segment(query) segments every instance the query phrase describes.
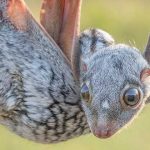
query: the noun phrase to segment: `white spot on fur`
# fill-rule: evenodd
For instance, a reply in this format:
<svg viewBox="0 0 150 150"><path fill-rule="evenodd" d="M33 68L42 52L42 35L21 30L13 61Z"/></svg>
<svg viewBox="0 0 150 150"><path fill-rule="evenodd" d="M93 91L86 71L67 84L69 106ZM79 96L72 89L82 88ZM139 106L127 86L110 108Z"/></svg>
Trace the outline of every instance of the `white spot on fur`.
<svg viewBox="0 0 150 150"><path fill-rule="evenodd" d="M104 101L102 104L102 107L106 109L109 109L110 107L108 101Z"/></svg>

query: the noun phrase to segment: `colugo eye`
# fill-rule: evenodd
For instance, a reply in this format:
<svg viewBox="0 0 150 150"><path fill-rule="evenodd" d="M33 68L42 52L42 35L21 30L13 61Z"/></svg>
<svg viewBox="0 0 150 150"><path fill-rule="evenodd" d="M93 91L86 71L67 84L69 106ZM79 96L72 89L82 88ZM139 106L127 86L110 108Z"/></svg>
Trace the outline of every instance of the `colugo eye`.
<svg viewBox="0 0 150 150"><path fill-rule="evenodd" d="M86 83L84 83L81 88L81 95L82 99L86 101L86 102L90 102L91 101L91 97L89 89Z"/></svg>
<svg viewBox="0 0 150 150"><path fill-rule="evenodd" d="M126 105L132 107L136 107L141 101L141 91L139 89L135 88L130 88L126 90L123 95L123 100Z"/></svg>

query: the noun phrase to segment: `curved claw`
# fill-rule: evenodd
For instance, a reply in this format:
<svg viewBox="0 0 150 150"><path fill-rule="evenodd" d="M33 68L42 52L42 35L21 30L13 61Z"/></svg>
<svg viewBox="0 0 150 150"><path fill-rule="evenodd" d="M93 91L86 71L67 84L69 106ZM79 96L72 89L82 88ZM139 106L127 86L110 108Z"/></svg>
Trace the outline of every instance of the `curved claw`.
<svg viewBox="0 0 150 150"><path fill-rule="evenodd" d="M22 30L26 30L27 26L27 21L26 21L27 19L28 11L26 6L23 0L4 0L6 1L0 0L0 5L1 15L1 19L2 19L6 20L12 24L18 29Z"/></svg>
<svg viewBox="0 0 150 150"><path fill-rule="evenodd" d="M74 49L76 38L77 37L79 33L80 19L80 12L81 0L44 0L43 3L41 11L41 23L50 35L54 38L55 42L59 45L69 60L71 60L72 50Z"/></svg>

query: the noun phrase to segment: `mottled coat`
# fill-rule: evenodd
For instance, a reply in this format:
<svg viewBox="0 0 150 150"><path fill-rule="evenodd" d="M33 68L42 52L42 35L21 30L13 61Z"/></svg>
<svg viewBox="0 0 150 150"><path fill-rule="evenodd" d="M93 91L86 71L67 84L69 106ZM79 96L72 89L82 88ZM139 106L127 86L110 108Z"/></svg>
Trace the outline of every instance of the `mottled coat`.
<svg viewBox="0 0 150 150"><path fill-rule="evenodd" d="M137 49L123 44L115 44L113 38L107 33L101 30L97 29L86 30L78 37L79 12L80 0L72 1L68 0L64 1L50 0L44 0L42 11L42 20L43 28L35 21L22 0L0 0L0 123L7 127L17 134L28 139L43 143L53 143L63 141L84 134L91 132L96 136L100 138L108 138L117 132L123 127L133 120L142 109L150 96L150 69L149 65L150 59L150 39L144 54L145 59ZM49 23L48 19L51 19L50 26ZM50 8L54 8L51 12Z"/></svg>

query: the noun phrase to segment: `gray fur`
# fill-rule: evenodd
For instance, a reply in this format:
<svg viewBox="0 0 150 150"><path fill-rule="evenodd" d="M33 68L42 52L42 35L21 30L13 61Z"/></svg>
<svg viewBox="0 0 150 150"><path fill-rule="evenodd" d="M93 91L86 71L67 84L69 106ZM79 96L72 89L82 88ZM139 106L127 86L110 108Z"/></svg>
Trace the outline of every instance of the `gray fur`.
<svg viewBox="0 0 150 150"><path fill-rule="evenodd" d="M28 139L43 143L53 143L63 141L90 132L89 126L92 132L96 126L110 127L110 123L113 134L119 130L129 122L142 110L147 98L149 98L149 84L143 83L141 82L140 77L141 71L145 68L150 68L147 62L137 49L121 44L115 45L112 37L107 33L103 31L94 29L83 32L80 37L76 53L79 55L74 62L74 68L78 69L80 81L80 85L86 82L89 87L92 98L91 103L87 103L83 100L80 99L80 87L73 77L73 73L69 64L65 57L59 48L51 38L47 34L42 27L39 26L28 12L25 15L24 20L26 24L24 28L11 21L7 13L7 8L9 0L0 0L0 123L7 127L17 134ZM142 103L137 109L123 109L120 102L120 96L122 92L127 86L136 86L141 89L143 94ZM82 68L85 64L87 66L87 70Z"/></svg>
<svg viewBox="0 0 150 150"><path fill-rule="evenodd" d="M28 26L26 30L19 30L5 15L6 12L0 7L0 11L3 10L3 16L0 21L0 85L0 123L6 126L21 136L38 142L47 143L52 143L66 140L79 135L89 132L89 130L86 119L81 107L80 101L79 88L74 80L71 69L58 47L51 38L49 38L45 32L32 18L28 13ZM7 6L7 1L0 1L0 6Z"/></svg>

